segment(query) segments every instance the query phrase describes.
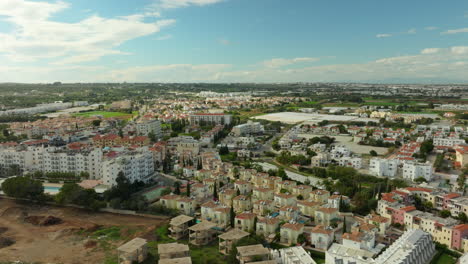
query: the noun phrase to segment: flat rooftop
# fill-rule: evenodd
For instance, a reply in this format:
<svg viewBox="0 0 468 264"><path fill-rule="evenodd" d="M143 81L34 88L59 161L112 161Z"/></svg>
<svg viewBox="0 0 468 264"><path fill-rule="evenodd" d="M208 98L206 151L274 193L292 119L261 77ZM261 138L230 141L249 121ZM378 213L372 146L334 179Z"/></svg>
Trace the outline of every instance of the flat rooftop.
<svg viewBox="0 0 468 264"><path fill-rule="evenodd" d="M158 253L161 254L169 254L174 253L185 252L189 251L189 249L188 245L184 244L174 243L169 243L167 244L159 244L158 247Z"/></svg>
<svg viewBox="0 0 468 264"><path fill-rule="evenodd" d="M167 259L163 259L159 260L158 264L192 264L192 261L190 257L182 257L184 258Z"/></svg>
<svg viewBox="0 0 468 264"><path fill-rule="evenodd" d="M134 238L134 239L124 244L117 249L119 251L125 252L128 253L132 253L139 249L140 249L146 245L147 243L148 242L144 239L140 238Z"/></svg>
<svg viewBox="0 0 468 264"><path fill-rule="evenodd" d="M237 247L238 252L240 256L245 257L261 255L267 255L269 254L269 250L262 245L261 244L257 244L255 245L243 246Z"/></svg>
<svg viewBox="0 0 468 264"><path fill-rule="evenodd" d="M231 230L218 236L220 239L227 240L238 240L244 237L246 237L250 235L250 233L244 231L236 228L235 228Z"/></svg>
<svg viewBox="0 0 468 264"><path fill-rule="evenodd" d="M193 220L195 218L188 216L184 215L180 215L175 217L170 220L170 225L178 226L184 224Z"/></svg>

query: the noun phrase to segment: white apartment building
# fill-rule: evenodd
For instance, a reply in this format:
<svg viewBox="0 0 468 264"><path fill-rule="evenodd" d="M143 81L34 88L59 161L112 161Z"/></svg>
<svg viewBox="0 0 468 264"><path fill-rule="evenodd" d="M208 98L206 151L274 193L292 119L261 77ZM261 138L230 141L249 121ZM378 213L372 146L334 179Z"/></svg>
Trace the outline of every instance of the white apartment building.
<svg viewBox="0 0 468 264"><path fill-rule="evenodd" d="M360 157L353 157L350 156L346 157L342 157L338 159L337 159L339 167L340 166L347 167L351 167L357 169L363 168L362 167L362 158Z"/></svg>
<svg viewBox="0 0 468 264"><path fill-rule="evenodd" d="M100 149L72 150L63 148L47 147L40 146L28 149L32 156L31 169L35 171L41 171L45 173L50 172L67 172L74 173L77 175L83 172L89 173L90 179L97 179L101 177L101 165L103 154Z"/></svg>
<svg viewBox="0 0 468 264"><path fill-rule="evenodd" d="M432 179L432 166L429 162L425 163L419 163L416 162L412 163L404 163L403 166L403 178L408 179L414 180L420 177L422 177L429 181Z"/></svg>
<svg viewBox="0 0 468 264"><path fill-rule="evenodd" d="M429 263L435 252L435 246L432 240L431 235L419 229L413 229L407 231L379 256L375 259L375 263L384 264L422 264Z"/></svg>
<svg viewBox="0 0 468 264"><path fill-rule="evenodd" d="M284 248L276 250L271 250L271 255L273 260L280 264L298 264L296 263L305 264L316 264L316 263L303 247L299 246L295 246L295 247Z"/></svg>
<svg viewBox="0 0 468 264"><path fill-rule="evenodd" d="M433 145L435 146L439 146L452 147L456 145L460 145L465 144L465 140L463 139L455 138L451 138L447 137L445 138L435 137L437 138L433 138Z"/></svg>
<svg viewBox="0 0 468 264"><path fill-rule="evenodd" d="M229 125L231 122L232 116L227 114L219 113L197 113L199 114L194 114L190 115L190 124L194 125L195 124L199 124L202 122L211 123L209 124L225 125Z"/></svg>
<svg viewBox="0 0 468 264"><path fill-rule="evenodd" d="M3 149L1 150L0 151L0 165L2 169L7 169L9 168L13 165L18 165L20 170L22 171L27 170L31 167L32 163L32 153L29 151L18 151L15 149Z"/></svg>
<svg viewBox="0 0 468 264"><path fill-rule="evenodd" d="M109 158L102 163L102 178L103 184L107 185L112 186L116 185L116 180L119 172L123 172L124 176L131 182L139 181L148 182L154 172L153 154L149 151L144 150L139 152L123 153L115 157Z"/></svg>
<svg viewBox="0 0 468 264"><path fill-rule="evenodd" d="M398 167L398 160L394 159L393 159L371 158L370 163L369 170L373 175L383 177L395 177L397 173Z"/></svg>
<svg viewBox="0 0 468 264"><path fill-rule="evenodd" d="M136 126L136 130L138 135L148 136L148 134L153 133L157 138L161 138L162 137L161 132L161 122L158 120L148 120L150 121L137 122Z"/></svg>
<svg viewBox="0 0 468 264"><path fill-rule="evenodd" d="M239 125L233 127L231 132L233 136L237 136L237 137L246 135L257 134L262 133L264 130L264 126L257 122L248 121L247 123Z"/></svg>

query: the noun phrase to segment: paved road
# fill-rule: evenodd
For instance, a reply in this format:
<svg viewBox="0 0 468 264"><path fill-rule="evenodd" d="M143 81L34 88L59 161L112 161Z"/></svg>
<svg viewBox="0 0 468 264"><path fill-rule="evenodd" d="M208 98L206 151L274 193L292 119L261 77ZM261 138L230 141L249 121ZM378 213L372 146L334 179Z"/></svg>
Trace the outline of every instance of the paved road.
<svg viewBox="0 0 468 264"><path fill-rule="evenodd" d="M287 176L293 180L303 183L307 180L309 180L311 185L320 188L324 188L321 184L322 179L316 177L310 176L305 176L285 169ZM270 169L276 170L279 168L278 167L272 164L263 162L256 162L256 164L258 164L263 167L264 170L267 171Z"/></svg>

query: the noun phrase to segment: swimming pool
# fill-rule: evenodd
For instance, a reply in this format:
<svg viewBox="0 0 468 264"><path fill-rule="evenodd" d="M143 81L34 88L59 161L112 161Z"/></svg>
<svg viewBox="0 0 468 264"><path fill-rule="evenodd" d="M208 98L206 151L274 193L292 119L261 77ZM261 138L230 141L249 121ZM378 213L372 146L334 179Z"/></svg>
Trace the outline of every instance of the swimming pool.
<svg viewBox="0 0 468 264"><path fill-rule="evenodd" d="M47 193L52 194L56 194L60 191L61 187L57 186L44 186L44 192Z"/></svg>

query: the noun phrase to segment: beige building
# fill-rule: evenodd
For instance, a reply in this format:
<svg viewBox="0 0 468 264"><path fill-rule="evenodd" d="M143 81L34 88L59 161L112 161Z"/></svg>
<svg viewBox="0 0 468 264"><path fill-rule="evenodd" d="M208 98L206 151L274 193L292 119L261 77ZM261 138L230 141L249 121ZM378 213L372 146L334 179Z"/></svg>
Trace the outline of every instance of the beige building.
<svg viewBox="0 0 468 264"><path fill-rule="evenodd" d="M233 207L235 212L243 212L252 210L252 202L250 198L250 197L244 195L240 195L233 198Z"/></svg>
<svg viewBox="0 0 468 264"><path fill-rule="evenodd" d="M201 205L201 219L205 221L209 221L216 224L219 227L227 227L230 223L230 207L217 203L213 201L209 201Z"/></svg>
<svg viewBox="0 0 468 264"><path fill-rule="evenodd" d="M292 193L293 193L293 188L296 187L297 183L294 181L285 180L285 181L278 182L275 187L275 192L280 194L281 190L287 190L287 192Z"/></svg>
<svg viewBox="0 0 468 264"><path fill-rule="evenodd" d="M158 244L158 250L159 258L162 259L174 259L188 257L190 256L189 252L189 248L188 245L184 244L174 243L169 243L167 244Z"/></svg>
<svg viewBox="0 0 468 264"><path fill-rule="evenodd" d="M315 211L315 215L314 219L316 224L319 225L330 226L333 220L339 219L338 212L339 214L338 209L335 208L321 207Z"/></svg>
<svg viewBox="0 0 468 264"><path fill-rule="evenodd" d="M325 190L318 189L313 191L310 194L310 199L314 201L323 203L327 203L328 199L330 196L330 192L329 192Z"/></svg>
<svg viewBox="0 0 468 264"><path fill-rule="evenodd" d="M284 221L288 222L292 220L296 221L298 218L300 214L300 210L299 207L295 206L284 206L280 208L279 213L279 218Z"/></svg>
<svg viewBox="0 0 468 264"><path fill-rule="evenodd" d="M300 200L298 201L297 202L297 206L302 214L302 215L310 217L315 217L315 211L320 207L324 204L323 203L314 201L306 200L307 201Z"/></svg>
<svg viewBox="0 0 468 264"><path fill-rule="evenodd" d="M274 190L270 188L269 188L258 187L253 189L252 198L254 200L273 200L274 196Z"/></svg>
<svg viewBox="0 0 468 264"><path fill-rule="evenodd" d="M191 244L199 246L208 244L216 238L216 234L217 232L212 228L216 228L216 224L213 223L208 221L203 221L191 227L189 227L190 234L189 232L189 241Z"/></svg>
<svg viewBox="0 0 468 264"><path fill-rule="evenodd" d="M220 203L226 206L232 206L232 201L235 196L237 196L237 193L235 189L224 189L220 191L218 195Z"/></svg>
<svg viewBox="0 0 468 264"><path fill-rule="evenodd" d="M173 238L175 240L184 239L182 238L188 237L189 231L188 229L190 225L194 218L189 216L184 215L180 215L171 219L170 223L168 224L170 225L169 230L170 232L169 237Z"/></svg>
<svg viewBox="0 0 468 264"><path fill-rule="evenodd" d="M266 261L270 259L270 251L262 245L260 244L256 244L258 245L253 245L243 246L237 247L237 256L236 256L239 261L240 264L253 263L257 263L260 261Z"/></svg>
<svg viewBox="0 0 468 264"><path fill-rule="evenodd" d="M250 182L243 180L236 180L234 184L234 188L236 191L239 190L240 194L245 195L247 195L251 193L252 189L252 185Z"/></svg>
<svg viewBox="0 0 468 264"><path fill-rule="evenodd" d="M253 203L253 213L259 216L265 216L273 212L274 209L273 202L272 200L258 200Z"/></svg>
<svg viewBox="0 0 468 264"><path fill-rule="evenodd" d="M160 199L159 203L164 207L172 209L177 210L186 215L193 215L195 212L196 205L196 201L193 199L183 196L171 194L170 195L166 195L160 198Z"/></svg>
<svg viewBox="0 0 468 264"><path fill-rule="evenodd" d="M295 206L297 201L296 197L294 195L286 193L276 193L274 196L275 207L291 206Z"/></svg>
<svg viewBox="0 0 468 264"><path fill-rule="evenodd" d="M281 235L280 242L283 244L288 244L286 245L295 244L298 242L298 238L300 234L303 234L304 230L304 226L303 224L295 223L285 223L285 224L281 226L280 233L280 237Z"/></svg>
<svg viewBox="0 0 468 264"><path fill-rule="evenodd" d="M148 252L147 249L147 242L145 239L139 238L134 238L134 239L128 242L121 246L117 249L119 263L123 264L127 264L140 263L146 260Z"/></svg>
<svg viewBox="0 0 468 264"><path fill-rule="evenodd" d="M253 231L254 229L254 225L255 219L257 216L253 213L242 213L235 216L235 227L244 231L249 232Z"/></svg>
<svg viewBox="0 0 468 264"><path fill-rule="evenodd" d="M271 235L275 235L279 227L280 219L276 217L275 218L267 217L261 217L257 219L256 228L256 234L258 235L262 235L266 238Z"/></svg>
<svg viewBox="0 0 468 264"><path fill-rule="evenodd" d="M222 254L226 254L227 256L231 250L233 245L234 245L241 239L250 235L250 233L244 231L236 228L234 228L229 231L218 236L219 240L219 250Z"/></svg>
<svg viewBox="0 0 468 264"><path fill-rule="evenodd" d="M303 200L305 200L309 199L310 195L312 191L312 186L306 185L296 185L292 190L292 194L296 196L297 196L301 195Z"/></svg>

